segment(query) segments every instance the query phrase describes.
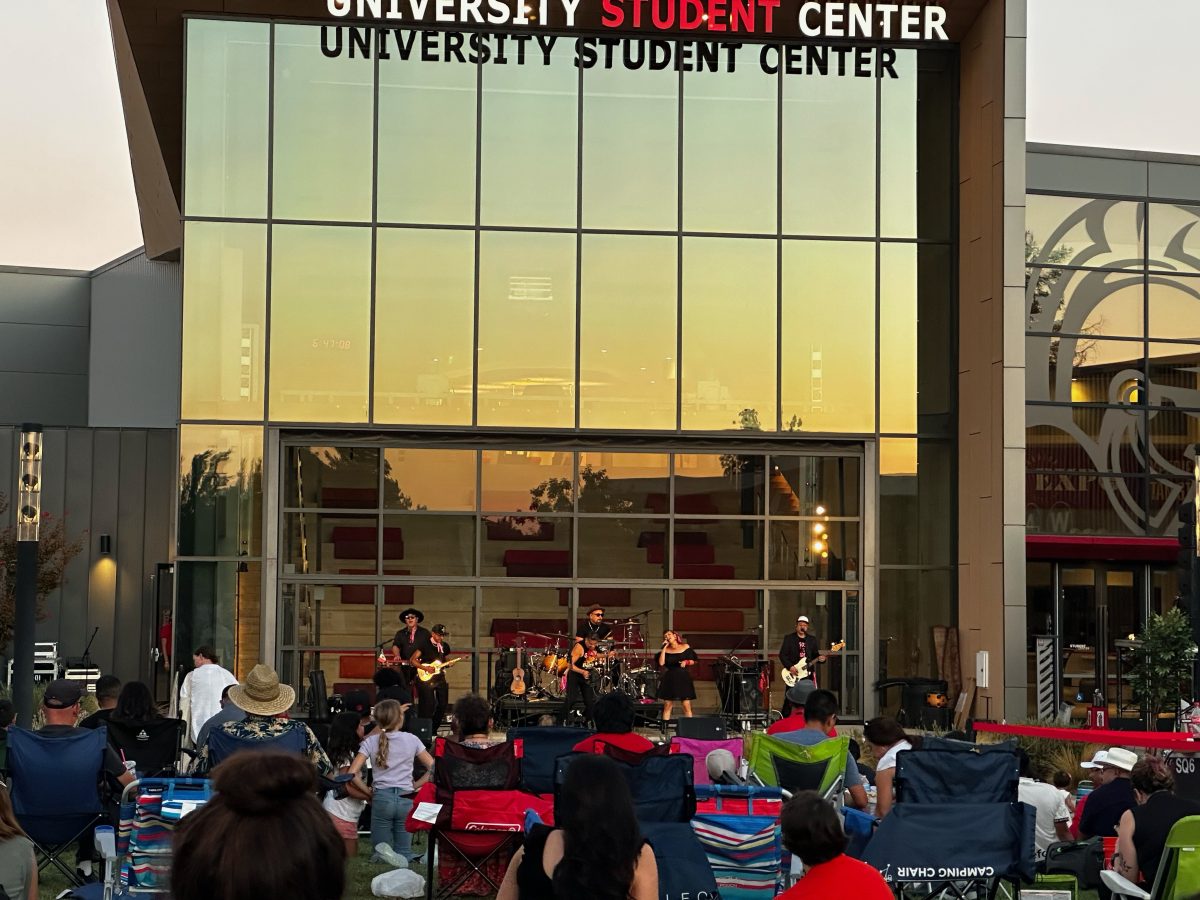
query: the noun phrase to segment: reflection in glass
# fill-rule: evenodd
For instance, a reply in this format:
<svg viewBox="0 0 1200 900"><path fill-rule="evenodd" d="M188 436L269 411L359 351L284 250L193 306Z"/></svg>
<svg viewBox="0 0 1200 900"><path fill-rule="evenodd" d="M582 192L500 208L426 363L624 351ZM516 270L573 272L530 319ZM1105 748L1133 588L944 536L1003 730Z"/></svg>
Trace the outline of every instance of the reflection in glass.
<svg viewBox="0 0 1200 900"><path fill-rule="evenodd" d="M765 77L759 66L738 67L735 72L692 72L684 74L683 133L683 192L684 228L688 230L733 233L776 233L777 227L778 78Z"/></svg>
<svg viewBox="0 0 1200 900"><path fill-rule="evenodd" d="M880 678L923 677L936 670L936 652L933 642L933 627L937 625L953 626L955 622L955 576L950 569L884 569L879 572L879 633L885 650L880 661ZM890 702L899 701L899 691L890 691L887 695Z"/></svg>
<svg viewBox="0 0 1200 900"><path fill-rule="evenodd" d="M783 232L792 234L866 236L875 234L875 79L850 77L783 78L782 187Z"/></svg>
<svg viewBox="0 0 1200 900"><path fill-rule="evenodd" d="M1026 270L1026 291L1030 314L1028 331L1086 335L1094 337L1109 336L1142 337L1145 322L1143 276L1139 273L1065 270L1036 267Z"/></svg>
<svg viewBox="0 0 1200 900"><path fill-rule="evenodd" d="M379 642L376 636L375 585L367 583L321 584L286 584L282 586L281 620L283 644L297 646L334 646L367 648ZM373 659L362 660L361 655L358 661L363 663L362 681L367 682L374 667ZM336 668L327 682L331 687L344 679ZM281 681L287 677L281 671Z"/></svg>
<svg viewBox="0 0 1200 900"><path fill-rule="evenodd" d="M879 551L881 564L924 565L951 565L954 561L953 552L956 523L954 515L955 462L949 441L917 440L917 465L915 473L881 474L879 482Z"/></svg>
<svg viewBox="0 0 1200 900"><path fill-rule="evenodd" d="M1164 204L1149 204L1149 249L1147 258L1149 267L1153 269L1162 268L1194 274L1200 272L1200 215L1200 207Z"/></svg>
<svg viewBox="0 0 1200 900"><path fill-rule="evenodd" d="M776 430L776 243L750 239L684 238L683 247L683 396L682 425L685 430Z"/></svg>
<svg viewBox="0 0 1200 900"><path fill-rule="evenodd" d="M597 67L584 71L583 126L583 227L656 230L676 230L678 219L678 73L668 69L653 71L646 69L630 70L618 65L611 68Z"/></svg>
<svg viewBox="0 0 1200 900"><path fill-rule="evenodd" d="M580 483L579 511L583 513L641 513L650 509L652 503L660 503L668 489L668 454L606 452L596 451L579 453Z"/></svg>
<svg viewBox="0 0 1200 900"><path fill-rule="evenodd" d="M677 454L675 458L675 493L674 510L677 515L762 515L765 457L755 454ZM656 512L666 512L665 499L651 496L649 502Z"/></svg>
<svg viewBox="0 0 1200 900"><path fill-rule="evenodd" d="M583 236L580 326L580 426L587 428L668 429L676 426L676 396L677 238L613 235L587 235Z"/></svg>
<svg viewBox="0 0 1200 900"><path fill-rule="evenodd" d="M288 513L284 515L282 567L284 575L331 574L373 574L378 572L379 541L378 520L376 516L354 515L342 513ZM404 546L400 530L393 527L384 531L382 552L386 562L391 565L404 558Z"/></svg>
<svg viewBox="0 0 1200 900"><path fill-rule="evenodd" d="M322 52L322 27L280 24L275 26L274 112L272 213L275 218L341 221L370 221L371 215L373 116L373 66L346 53L332 59ZM349 29L329 28L330 35L343 35Z"/></svg>
<svg viewBox="0 0 1200 900"><path fill-rule="evenodd" d="M879 472L881 477L890 475L894 476L913 475L917 472L917 442L915 438L884 438L879 441Z"/></svg>
<svg viewBox="0 0 1200 900"><path fill-rule="evenodd" d="M575 337L575 234L484 232L480 235L478 385L479 396L478 424L532 427L570 427L574 425Z"/></svg>
<svg viewBox="0 0 1200 900"><path fill-rule="evenodd" d="M1145 478L1138 476L1098 475L1093 472L1035 472L1026 475L1026 490L1027 530L1031 533L1065 534L1145 535Z"/></svg>
<svg viewBox="0 0 1200 900"><path fill-rule="evenodd" d="M1061 265L1120 268L1140 268L1143 260L1144 221L1144 205L1138 202L1039 195L1027 195L1026 215L1027 243L1031 242L1031 257L1026 260L1034 265Z"/></svg>
<svg viewBox="0 0 1200 900"><path fill-rule="evenodd" d="M482 450L481 457L482 510L487 511L522 511L533 510L563 512L573 509L574 455L568 451L536 450Z"/></svg>
<svg viewBox="0 0 1200 900"><path fill-rule="evenodd" d="M379 449L370 447L312 447L287 447L284 492L281 505L285 508L363 509L377 509L379 505Z"/></svg>
<svg viewBox="0 0 1200 900"><path fill-rule="evenodd" d="M261 552L263 431L261 427L182 424L180 428L180 483L178 537L178 556L258 556Z"/></svg>
<svg viewBox="0 0 1200 900"><path fill-rule="evenodd" d="M771 521L770 526L771 543L770 554L770 578L777 580L856 581L861 575L859 564L859 523L855 521L833 520L823 517L819 519L792 521Z"/></svg>
<svg viewBox="0 0 1200 900"><path fill-rule="evenodd" d="M380 229L377 233L375 332L375 421L384 423L470 425L473 362L474 270L475 238L473 232L452 230Z"/></svg>
<svg viewBox="0 0 1200 900"><path fill-rule="evenodd" d="M647 534L662 535L666 530L666 520L607 518L580 518L579 523L579 576L585 578L617 578L650 579L667 577L664 547L663 543L647 543ZM676 561L681 559L677 552Z"/></svg>
<svg viewBox="0 0 1200 900"><path fill-rule="evenodd" d="M917 247L912 244L882 244L880 249L879 394L879 426L881 432L912 433L917 432L918 384L917 378L918 356L918 302ZM945 355L948 343L938 342L938 351Z"/></svg>
<svg viewBox="0 0 1200 900"><path fill-rule="evenodd" d="M1133 472L1143 470L1146 456L1146 410L1136 407L1076 407L1068 409L1053 407L1036 407L1035 414L1028 417L1034 423L1027 428L1026 464L1028 469L1070 470L1088 472L1111 470Z"/></svg>
<svg viewBox="0 0 1200 900"><path fill-rule="evenodd" d="M1141 402L1137 396L1143 365L1144 344L1140 341L1101 340L1080 336L1063 337L1034 335L1026 337L1026 380L1028 400L1049 400L1058 402L1123 404Z"/></svg>
<svg viewBox="0 0 1200 900"><path fill-rule="evenodd" d="M179 560L174 564L177 596L177 614L173 624L174 659L186 659L195 647L207 643L216 649L220 662L241 678L260 660L261 584L261 563L254 561L226 561L220 562Z"/></svg>
<svg viewBox="0 0 1200 900"><path fill-rule="evenodd" d="M572 520L568 517L550 517L526 515L509 515L505 516L484 516L481 523L481 575L485 577L540 578L570 577L572 572Z"/></svg>
<svg viewBox="0 0 1200 900"><path fill-rule="evenodd" d="M763 549L763 520L739 519L700 520L676 519L673 536L675 543L674 578L684 580L733 580L762 579L764 570ZM703 551L696 548L702 546L709 549Z"/></svg>
<svg viewBox="0 0 1200 900"><path fill-rule="evenodd" d="M1148 402L1153 405L1170 406L1200 410L1200 345L1174 344L1150 342L1148 346L1149 366L1149 393Z"/></svg>
<svg viewBox="0 0 1200 900"><path fill-rule="evenodd" d="M475 566L475 544L476 518L469 515L427 515L415 512L384 517L385 541L390 532L399 543L403 561L402 566L388 573L397 575L438 576L473 575ZM385 558L385 572L390 561Z"/></svg>
<svg viewBox="0 0 1200 900"><path fill-rule="evenodd" d="M559 40L547 66L542 64L541 51L534 50L536 58L525 65L483 65L483 77L481 187L481 219L484 224L575 227L577 221L578 95L578 70L574 65L573 41Z"/></svg>
<svg viewBox="0 0 1200 900"><path fill-rule="evenodd" d="M849 456L799 456L772 454L771 459L769 514L774 517L798 515L813 516L858 516L861 506L860 499L861 459Z"/></svg>
<svg viewBox="0 0 1200 900"><path fill-rule="evenodd" d="M1200 438L1200 411L1168 410L1149 410L1149 431L1152 448L1153 468L1158 472L1180 478L1192 479L1192 457L1189 453Z"/></svg>
<svg viewBox="0 0 1200 900"><path fill-rule="evenodd" d="M384 507L388 509L425 509L439 511L474 511L476 507L476 452L472 450L453 450L398 448L385 448L384 453Z"/></svg>
<svg viewBox="0 0 1200 900"><path fill-rule="evenodd" d="M266 225L231 223L187 222L185 226L184 284L181 418L230 420L263 418L264 397L264 364L266 297Z"/></svg>
<svg viewBox="0 0 1200 900"><path fill-rule="evenodd" d="M369 229L275 225L273 231L271 304L272 308L271 339L270 418L279 421L336 422L366 422L369 354L371 235Z"/></svg>
<svg viewBox="0 0 1200 900"><path fill-rule="evenodd" d="M480 619L482 629L478 637L478 645L481 649L512 648L521 643L530 648L554 646L556 640L560 652L569 649L568 641L574 633L574 627L568 620L570 587L514 586L484 587Z"/></svg>
<svg viewBox="0 0 1200 900"><path fill-rule="evenodd" d="M1150 338L1200 341L1200 278L1177 278L1159 275L1149 275L1147 292L1149 312L1148 333Z"/></svg>
<svg viewBox="0 0 1200 900"><path fill-rule="evenodd" d="M184 156L185 215L260 218L267 212L268 93L270 49L270 26L266 23L190 19L186 21L186 132Z"/></svg>
<svg viewBox="0 0 1200 900"><path fill-rule="evenodd" d="M386 585L384 606L380 610L380 639L387 642L386 651L391 654L395 636L404 626L398 614L411 605L425 614L424 626L429 627L439 624L444 625L448 635L447 642L456 655L474 649L473 626L475 604L475 589L470 586L436 586L420 584L416 585ZM462 662L445 670L451 698L476 690L484 694L487 682L486 660Z"/></svg>
<svg viewBox="0 0 1200 900"><path fill-rule="evenodd" d="M875 393L874 338L875 309L875 247L871 243L783 241L782 344L786 348L782 361L782 402L784 431L874 432ZM854 329L847 329L846 322L855 322Z"/></svg>
<svg viewBox="0 0 1200 900"><path fill-rule="evenodd" d="M889 237L917 237L918 121L918 50L896 49L894 67L898 78L883 77L880 81L880 130L879 135L880 167L880 234Z"/></svg>
<svg viewBox="0 0 1200 900"><path fill-rule="evenodd" d="M442 224L472 224L475 216L476 123L478 67L446 58L430 63L414 55L405 60L396 55L379 61L377 214L379 221Z"/></svg>

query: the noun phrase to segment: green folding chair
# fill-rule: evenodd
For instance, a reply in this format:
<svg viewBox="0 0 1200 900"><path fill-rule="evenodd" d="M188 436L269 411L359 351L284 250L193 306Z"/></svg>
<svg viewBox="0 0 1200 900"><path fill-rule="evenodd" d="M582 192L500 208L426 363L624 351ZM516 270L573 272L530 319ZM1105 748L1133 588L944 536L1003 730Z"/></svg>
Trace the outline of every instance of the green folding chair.
<svg viewBox="0 0 1200 900"><path fill-rule="evenodd" d="M793 793L804 790L815 790L828 800L840 803L845 777L845 763L850 739L844 736L828 739L814 746L803 746L762 733L748 735L747 746L748 760L751 767L764 784L778 787Z"/></svg>
<svg viewBox="0 0 1200 900"><path fill-rule="evenodd" d="M1100 872L1105 885L1111 890L1114 897L1130 897L1139 900L1184 900L1200 893L1200 816L1190 816L1179 820L1172 827L1166 841L1152 890L1148 893L1111 869Z"/></svg>

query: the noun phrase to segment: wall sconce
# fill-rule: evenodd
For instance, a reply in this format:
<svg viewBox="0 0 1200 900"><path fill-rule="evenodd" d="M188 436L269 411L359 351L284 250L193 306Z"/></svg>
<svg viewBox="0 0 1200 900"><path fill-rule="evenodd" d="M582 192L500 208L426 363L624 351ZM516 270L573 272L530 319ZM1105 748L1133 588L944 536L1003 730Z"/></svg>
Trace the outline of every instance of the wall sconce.
<svg viewBox="0 0 1200 900"><path fill-rule="evenodd" d="M99 537L99 551L101 555L110 555L112 551L112 542L111 535L107 534L101 534Z"/></svg>

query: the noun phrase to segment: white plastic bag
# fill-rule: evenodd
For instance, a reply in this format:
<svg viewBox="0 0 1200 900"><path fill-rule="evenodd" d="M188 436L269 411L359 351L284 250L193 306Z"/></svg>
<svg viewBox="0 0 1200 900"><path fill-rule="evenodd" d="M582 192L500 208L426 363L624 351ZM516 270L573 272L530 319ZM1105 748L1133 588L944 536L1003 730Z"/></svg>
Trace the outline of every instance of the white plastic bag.
<svg viewBox="0 0 1200 900"><path fill-rule="evenodd" d="M371 891L374 896L385 898L415 898L422 897L425 893L425 878L410 869L397 869L375 876L371 882Z"/></svg>

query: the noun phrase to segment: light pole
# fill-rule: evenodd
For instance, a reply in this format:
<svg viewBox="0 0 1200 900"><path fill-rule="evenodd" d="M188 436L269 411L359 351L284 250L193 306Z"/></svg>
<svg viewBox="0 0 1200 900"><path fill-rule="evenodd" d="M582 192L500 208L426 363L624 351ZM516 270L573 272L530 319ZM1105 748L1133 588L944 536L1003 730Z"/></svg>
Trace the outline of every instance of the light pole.
<svg viewBox="0 0 1200 900"><path fill-rule="evenodd" d="M21 430L18 479L17 548L13 642L13 667L12 690L17 726L30 728L33 716L34 636L36 617L41 485L42 451L42 427L36 424L23 424Z"/></svg>

